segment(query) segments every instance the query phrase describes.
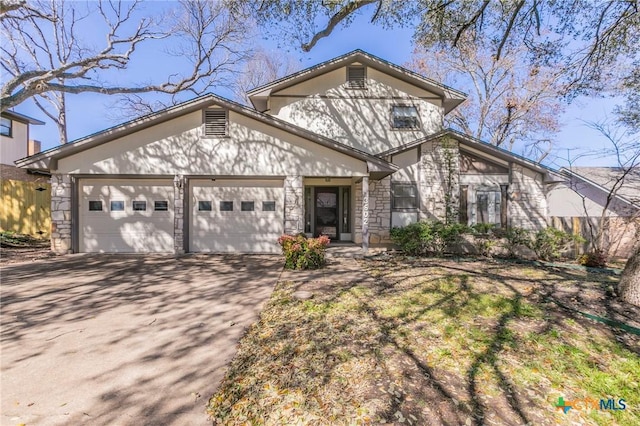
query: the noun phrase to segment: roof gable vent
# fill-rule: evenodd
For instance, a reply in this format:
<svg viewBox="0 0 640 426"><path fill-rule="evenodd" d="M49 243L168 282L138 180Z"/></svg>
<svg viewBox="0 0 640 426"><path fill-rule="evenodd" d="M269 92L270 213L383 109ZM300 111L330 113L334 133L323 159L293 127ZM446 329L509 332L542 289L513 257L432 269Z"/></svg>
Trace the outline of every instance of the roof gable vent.
<svg viewBox="0 0 640 426"><path fill-rule="evenodd" d="M352 89L366 89L365 83L365 79L366 75L364 66L348 66L347 69L347 75L348 87Z"/></svg>
<svg viewBox="0 0 640 426"><path fill-rule="evenodd" d="M227 132L228 128L227 124L228 122L228 114L226 110L218 109L209 109L205 111L204 116L205 132L205 136L218 137L227 136Z"/></svg>

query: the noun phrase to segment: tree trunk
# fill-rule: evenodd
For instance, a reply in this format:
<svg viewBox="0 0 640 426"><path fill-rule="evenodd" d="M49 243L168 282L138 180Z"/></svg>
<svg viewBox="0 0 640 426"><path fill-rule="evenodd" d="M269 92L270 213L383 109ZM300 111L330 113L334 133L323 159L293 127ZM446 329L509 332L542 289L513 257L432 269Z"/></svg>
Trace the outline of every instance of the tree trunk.
<svg viewBox="0 0 640 426"><path fill-rule="evenodd" d="M622 274L619 286L619 293L622 300L636 306L640 306L640 245L627 263Z"/></svg>

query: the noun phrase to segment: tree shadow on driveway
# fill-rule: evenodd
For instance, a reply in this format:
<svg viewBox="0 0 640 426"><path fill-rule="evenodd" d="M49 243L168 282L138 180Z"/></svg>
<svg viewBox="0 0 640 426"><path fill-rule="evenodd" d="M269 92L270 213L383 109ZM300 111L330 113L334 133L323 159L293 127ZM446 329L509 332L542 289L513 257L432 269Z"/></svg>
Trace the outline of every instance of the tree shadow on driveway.
<svg viewBox="0 0 640 426"><path fill-rule="evenodd" d="M208 424L204 408L206 397L214 392L245 328L255 320L263 304L268 298L282 270L280 258L273 256L223 256L193 255L177 258L165 256L105 255L76 255L50 261L2 267L1 310L2 424L65 424L81 422L98 424Z"/></svg>

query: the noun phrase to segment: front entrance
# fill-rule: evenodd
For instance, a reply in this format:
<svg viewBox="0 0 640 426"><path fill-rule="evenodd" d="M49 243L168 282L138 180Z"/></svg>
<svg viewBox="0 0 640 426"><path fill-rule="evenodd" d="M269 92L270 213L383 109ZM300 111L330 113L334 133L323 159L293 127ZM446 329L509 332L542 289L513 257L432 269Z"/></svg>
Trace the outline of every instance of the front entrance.
<svg viewBox="0 0 640 426"><path fill-rule="evenodd" d="M306 201L305 205L306 227L305 232L314 236L325 235L334 240L350 241L352 239L351 234L351 215L350 211L351 201L351 188L348 186L335 186L331 187L306 187Z"/></svg>

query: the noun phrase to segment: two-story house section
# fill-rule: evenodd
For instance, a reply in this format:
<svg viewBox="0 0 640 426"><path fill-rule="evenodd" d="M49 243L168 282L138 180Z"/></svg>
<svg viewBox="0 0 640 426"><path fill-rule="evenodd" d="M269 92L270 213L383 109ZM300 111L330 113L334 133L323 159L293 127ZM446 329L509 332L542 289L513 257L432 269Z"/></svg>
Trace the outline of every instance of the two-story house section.
<svg viewBox="0 0 640 426"><path fill-rule="evenodd" d="M465 100L465 94L364 52L357 50L252 90L247 94L256 109L359 150L374 154L378 154L441 131L445 115Z"/></svg>

